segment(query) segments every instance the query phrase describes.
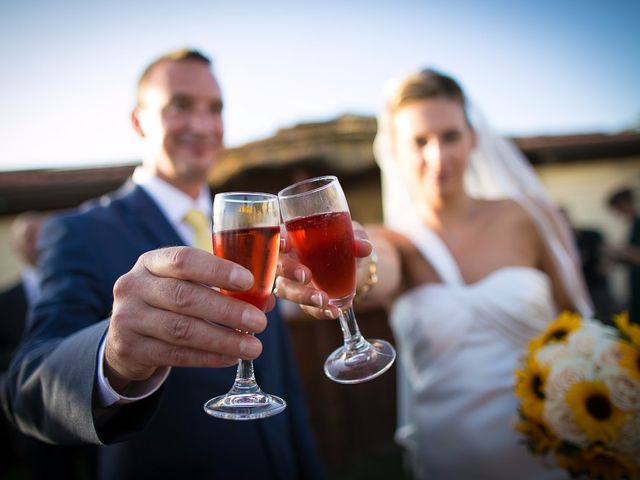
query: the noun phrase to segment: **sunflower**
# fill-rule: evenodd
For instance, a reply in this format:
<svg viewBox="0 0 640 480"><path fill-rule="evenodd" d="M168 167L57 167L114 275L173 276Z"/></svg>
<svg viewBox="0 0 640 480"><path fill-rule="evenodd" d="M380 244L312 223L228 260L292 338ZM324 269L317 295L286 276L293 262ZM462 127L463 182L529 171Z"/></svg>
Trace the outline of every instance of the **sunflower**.
<svg viewBox="0 0 640 480"><path fill-rule="evenodd" d="M629 373L630 377L640 380L640 347L635 347L631 344L624 341L620 341L619 346L622 356L619 363L621 367L625 369Z"/></svg>
<svg viewBox="0 0 640 480"><path fill-rule="evenodd" d="M544 402L546 397L545 390L547 378L549 374L549 367L544 367L539 364L534 357L529 357L526 362L523 369L515 372L516 378L515 393L522 401L521 405L522 413L527 417L539 421L542 417Z"/></svg>
<svg viewBox="0 0 640 480"><path fill-rule="evenodd" d="M588 449L578 452L566 453L556 452L555 457L559 466L567 470L573 478L585 475L591 478L598 478L603 480L638 479L640 475L640 471L629 458L624 455L606 448L600 445L596 445Z"/></svg>
<svg viewBox="0 0 640 480"><path fill-rule="evenodd" d="M627 311L626 311L618 315L614 316L614 322L623 335L623 338L633 344L638 348L640 348L640 325L636 325L629 322L629 315Z"/></svg>
<svg viewBox="0 0 640 480"><path fill-rule="evenodd" d="M521 433L525 436L524 443L533 454L544 454L555 449L559 441L553 434L551 429L543 420L537 421L526 419L519 419L514 425L515 430Z"/></svg>
<svg viewBox="0 0 640 480"><path fill-rule="evenodd" d="M581 323L581 315L575 312L563 311L552 323L548 325L544 332L529 342L529 352L533 353L545 345L558 342L566 342L569 335L580 327Z"/></svg>
<svg viewBox="0 0 640 480"><path fill-rule="evenodd" d="M603 382L595 380L577 382L570 387L566 395L566 401L574 414L576 423L592 441L611 442L616 440L618 436L618 429L624 424L627 414L613 404L610 398L608 388Z"/></svg>

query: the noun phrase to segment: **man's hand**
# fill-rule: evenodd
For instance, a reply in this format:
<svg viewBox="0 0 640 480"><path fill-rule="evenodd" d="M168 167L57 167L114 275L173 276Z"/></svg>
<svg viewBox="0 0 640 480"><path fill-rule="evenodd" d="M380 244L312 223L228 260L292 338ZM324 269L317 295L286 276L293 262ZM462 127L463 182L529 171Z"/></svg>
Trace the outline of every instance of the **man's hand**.
<svg viewBox="0 0 640 480"><path fill-rule="evenodd" d="M238 358L253 359L260 355L263 347L258 339L244 332L259 333L266 328L266 316L262 311L251 305L221 294L210 287L244 291L252 287L254 280L250 272L238 265L195 248L185 247L172 247L144 253L132 269L118 280L114 286L113 310L105 346L105 373L114 389L121 391L131 381L148 379L158 367L169 366L196 367L226 367L237 363Z"/></svg>

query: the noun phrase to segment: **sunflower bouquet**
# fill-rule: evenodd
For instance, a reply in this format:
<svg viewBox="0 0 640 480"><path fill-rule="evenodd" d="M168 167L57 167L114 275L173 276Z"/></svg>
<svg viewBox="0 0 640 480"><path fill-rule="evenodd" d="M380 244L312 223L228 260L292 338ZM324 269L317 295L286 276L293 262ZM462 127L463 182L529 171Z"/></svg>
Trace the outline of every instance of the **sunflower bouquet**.
<svg viewBox="0 0 640 480"><path fill-rule="evenodd" d="M520 401L519 412L515 427L524 437L524 442L531 452L553 461L575 478L624 479L640 479L640 325L631 324L626 313L615 318L615 327L605 325L596 320L584 319L579 314L564 312L541 334L530 342L524 356L522 368L516 371L515 393Z"/></svg>

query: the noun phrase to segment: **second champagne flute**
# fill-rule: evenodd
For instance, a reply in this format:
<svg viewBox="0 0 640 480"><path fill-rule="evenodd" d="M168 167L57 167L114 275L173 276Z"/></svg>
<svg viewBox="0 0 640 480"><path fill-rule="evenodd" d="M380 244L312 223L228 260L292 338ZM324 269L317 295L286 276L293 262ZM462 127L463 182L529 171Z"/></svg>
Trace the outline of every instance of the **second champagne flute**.
<svg viewBox="0 0 640 480"><path fill-rule="evenodd" d="M273 287L276 272L279 249L280 231L280 216L277 196L265 193L232 192L215 194L213 212L213 247L215 255L234 262L250 270L254 278L254 286L248 291L233 291L221 290L222 293L249 303L264 311ZM216 397L206 402L204 408L207 413L215 417L236 420L246 420L269 417L285 410L286 404L280 397L262 392L255 379L252 361L240 359L236 377L233 387L227 394Z"/></svg>
<svg viewBox="0 0 640 480"><path fill-rule="evenodd" d="M282 214L290 242L299 260L311 270L313 285L329 294L329 303L339 309L339 319L344 337L344 345L333 352L326 360L324 369L327 376L338 383L360 383L374 378L385 372L394 362L396 355L394 348L384 340L366 340L360 333L352 307L356 286L356 261L354 251L354 235L347 201L336 176L324 176L303 181L287 187L278 194Z"/></svg>

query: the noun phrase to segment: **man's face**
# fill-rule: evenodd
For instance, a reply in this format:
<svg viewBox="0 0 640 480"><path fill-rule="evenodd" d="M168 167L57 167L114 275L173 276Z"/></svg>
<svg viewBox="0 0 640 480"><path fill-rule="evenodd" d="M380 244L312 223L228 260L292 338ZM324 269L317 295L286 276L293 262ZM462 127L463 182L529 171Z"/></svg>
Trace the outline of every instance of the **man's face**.
<svg viewBox="0 0 640 480"><path fill-rule="evenodd" d="M168 180L187 181L202 181L217 158L223 146L222 100L219 85L207 65L202 62L191 60L174 61L168 60L155 66L151 72L147 82L141 87L139 103L132 115L134 127L139 135L145 139L144 164L158 175Z"/></svg>

